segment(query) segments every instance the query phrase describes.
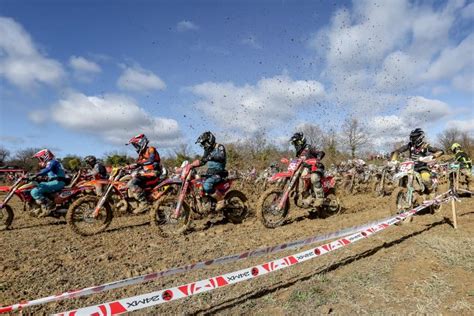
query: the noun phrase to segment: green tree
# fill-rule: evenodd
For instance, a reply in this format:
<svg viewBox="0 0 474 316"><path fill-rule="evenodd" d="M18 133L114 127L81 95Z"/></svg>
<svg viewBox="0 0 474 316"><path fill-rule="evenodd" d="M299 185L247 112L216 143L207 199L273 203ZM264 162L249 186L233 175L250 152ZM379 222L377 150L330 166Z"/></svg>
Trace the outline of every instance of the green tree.
<svg viewBox="0 0 474 316"><path fill-rule="evenodd" d="M62 165L67 169L73 172L77 172L80 169L81 165L81 159L79 156L73 155L68 155L64 157L61 160Z"/></svg>

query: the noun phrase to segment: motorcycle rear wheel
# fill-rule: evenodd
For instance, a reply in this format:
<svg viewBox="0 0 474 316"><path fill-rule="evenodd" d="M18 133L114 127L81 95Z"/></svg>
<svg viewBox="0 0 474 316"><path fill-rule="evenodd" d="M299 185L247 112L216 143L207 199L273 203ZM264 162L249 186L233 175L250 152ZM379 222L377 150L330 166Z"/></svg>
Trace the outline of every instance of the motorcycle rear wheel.
<svg viewBox="0 0 474 316"><path fill-rule="evenodd" d="M0 231L6 230L9 229L12 223L14 216L13 210L12 210L11 206L7 205L3 205L5 206L1 209L0 210Z"/></svg>
<svg viewBox="0 0 474 316"><path fill-rule="evenodd" d="M289 197L287 200L283 208L279 210L276 207L278 206L279 202L283 195L283 191L277 189L271 188L263 193L259 200L257 210L257 215L265 227L270 228L274 228L282 225L288 215L289 211ZM270 202L270 204L267 203Z"/></svg>
<svg viewBox="0 0 474 316"><path fill-rule="evenodd" d="M93 217L94 210L100 199L100 197L94 196L85 196L80 198L70 205L66 215L66 222L73 232L82 236L89 236L97 234L105 230L110 224L113 217L113 213L110 204L106 202L101 208L97 217Z"/></svg>

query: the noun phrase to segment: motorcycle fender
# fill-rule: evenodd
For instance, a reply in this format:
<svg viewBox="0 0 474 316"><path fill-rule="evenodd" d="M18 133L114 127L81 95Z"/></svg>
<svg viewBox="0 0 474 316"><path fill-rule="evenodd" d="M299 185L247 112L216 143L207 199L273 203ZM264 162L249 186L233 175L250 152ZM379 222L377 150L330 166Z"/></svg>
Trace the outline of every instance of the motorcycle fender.
<svg viewBox="0 0 474 316"><path fill-rule="evenodd" d="M157 189L159 189L165 186L172 185L181 185L182 183L183 182L179 179L175 179L171 178L163 181L158 185L154 188Z"/></svg>
<svg viewBox="0 0 474 316"><path fill-rule="evenodd" d="M400 172L398 173L397 173L392 177L396 180L398 180L402 178L408 174L405 172Z"/></svg>
<svg viewBox="0 0 474 316"><path fill-rule="evenodd" d="M279 180L283 178L290 178L291 176L291 172L287 172L289 171L285 172L281 172L277 173L271 177L268 181L270 182L274 182Z"/></svg>
<svg viewBox="0 0 474 316"><path fill-rule="evenodd" d="M11 188L10 186L0 186L0 192L9 192Z"/></svg>

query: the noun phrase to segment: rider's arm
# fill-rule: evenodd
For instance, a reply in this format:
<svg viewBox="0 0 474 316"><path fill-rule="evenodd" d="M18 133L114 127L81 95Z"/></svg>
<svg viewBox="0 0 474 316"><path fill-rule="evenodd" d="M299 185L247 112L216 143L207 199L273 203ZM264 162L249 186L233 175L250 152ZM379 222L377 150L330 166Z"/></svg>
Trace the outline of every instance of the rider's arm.
<svg viewBox="0 0 474 316"><path fill-rule="evenodd" d="M44 176L48 174L49 172L53 170L56 164L59 164L59 162L55 160L51 160L53 161L49 161L44 169L40 170L35 176Z"/></svg>
<svg viewBox="0 0 474 316"><path fill-rule="evenodd" d="M226 158L226 156L225 149L223 145L218 145L216 149L211 152L209 156L210 156L210 160L217 162L224 162Z"/></svg>
<svg viewBox="0 0 474 316"><path fill-rule="evenodd" d="M398 154L402 153L409 150L410 148L410 144L407 144L403 146L397 149L396 149L390 154L391 160L397 160L398 158Z"/></svg>
<svg viewBox="0 0 474 316"><path fill-rule="evenodd" d="M314 147L312 147L311 150L311 155L312 155L318 159L318 160L322 160L324 158L325 154L325 152L320 150L318 150Z"/></svg>
<svg viewBox="0 0 474 316"><path fill-rule="evenodd" d="M142 162L140 162L140 165L144 165L144 166L153 164L155 161L156 156L157 154L155 150L151 150L150 154L148 159Z"/></svg>
<svg viewBox="0 0 474 316"><path fill-rule="evenodd" d="M427 147L429 148L427 148L430 153L433 153L433 157L436 158L444 154L444 151L441 149L435 147L429 146Z"/></svg>

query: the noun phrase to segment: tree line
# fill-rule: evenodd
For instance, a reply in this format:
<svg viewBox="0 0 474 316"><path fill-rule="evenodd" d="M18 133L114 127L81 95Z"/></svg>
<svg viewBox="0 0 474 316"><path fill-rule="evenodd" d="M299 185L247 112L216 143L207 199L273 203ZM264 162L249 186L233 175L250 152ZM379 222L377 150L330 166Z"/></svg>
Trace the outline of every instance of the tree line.
<svg viewBox="0 0 474 316"><path fill-rule="evenodd" d="M335 164L348 159L361 158L366 160L373 155L372 146L367 128L356 119L352 118L345 121L339 133L331 129L327 131L322 130L318 125L306 123L298 127L298 131L303 132L308 142L327 153L324 159L325 165ZM264 132L258 132L254 136L241 141L228 143L222 142L226 146L229 169L243 170L253 168L260 170L266 168L272 163L278 163L281 157L290 157L294 155L288 146L279 146L269 140L268 135ZM12 154L9 150L0 145L0 166L14 166L31 171L38 170L37 161L31 157L42 148L27 148L19 150ZM474 153L474 138L468 133L455 128L449 128L437 135L437 140L431 142L443 149L446 153L450 153L450 148L453 143L460 143L466 153L472 157ZM170 167L178 166L185 160L191 161L200 157L192 152L187 144L182 144L162 158L165 166ZM133 163L136 158L122 153L113 152L105 155L102 160L106 166L119 166ZM75 155L67 155L60 159L65 168L71 171L76 171L85 166L82 157ZM394 144L391 150L402 144Z"/></svg>

